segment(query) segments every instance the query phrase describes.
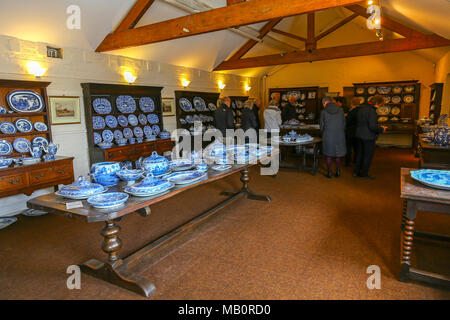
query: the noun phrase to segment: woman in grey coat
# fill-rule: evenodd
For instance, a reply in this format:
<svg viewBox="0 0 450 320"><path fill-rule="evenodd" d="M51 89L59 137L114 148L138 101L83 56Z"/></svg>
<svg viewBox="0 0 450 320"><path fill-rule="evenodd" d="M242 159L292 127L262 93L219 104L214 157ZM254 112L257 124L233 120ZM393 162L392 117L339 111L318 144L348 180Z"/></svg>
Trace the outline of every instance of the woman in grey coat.
<svg viewBox="0 0 450 320"><path fill-rule="evenodd" d="M320 127L322 134L322 151L326 158L328 172L327 177L332 178L332 162L335 158L336 166L336 177L340 177L340 170L341 160L346 154L345 125L345 118L343 110L337 104L333 103L331 98L325 97L322 101L324 108L321 114L320 121Z"/></svg>

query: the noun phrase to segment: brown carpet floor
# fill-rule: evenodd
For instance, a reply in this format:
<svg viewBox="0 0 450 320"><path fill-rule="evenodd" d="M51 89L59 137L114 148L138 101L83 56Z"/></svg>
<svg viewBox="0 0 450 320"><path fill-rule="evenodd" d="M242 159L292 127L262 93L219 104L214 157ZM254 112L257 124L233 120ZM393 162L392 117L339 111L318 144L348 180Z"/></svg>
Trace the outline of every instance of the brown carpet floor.
<svg viewBox="0 0 450 320"><path fill-rule="evenodd" d="M371 173L378 179L372 181L352 178L350 169L345 169L341 178L328 180L321 174L313 176L303 171L282 169L276 178L260 176L256 168L251 173L251 188L257 192L270 194L274 201L266 203L241 199L229 206L175 246L142 268L142 275L153 281L157 289L151 299L450 299L450 291L439 289L416 283L403 283L396 280L399 270L401 213L402 203L399 196L399 167L416 167L417 163L409 150L391 149L378 149ZM14 224L0 231L0 299L146 299L141 296L89 276L82 275L81 290L66 289L67 267L94 258L101 259L105 257L100 248L102 238L99 233L103 223L89 223L57 215L46 215L38 217L18 216L19 220ZM144 218L133 214L121 221L123 246L120 255L126 256L179 224L192 218L221 200L220 191L240 187L239 174L230 178L189 191L153 207L151 216ZM450 273L450 248L444 244L417 241L414 253L414 265L429 271ZM450 219L445 215L420 213L416 221L417 229L449 235ZM380 290L368 290L366 268L371 265L379 265L382 274Z"/></svg>

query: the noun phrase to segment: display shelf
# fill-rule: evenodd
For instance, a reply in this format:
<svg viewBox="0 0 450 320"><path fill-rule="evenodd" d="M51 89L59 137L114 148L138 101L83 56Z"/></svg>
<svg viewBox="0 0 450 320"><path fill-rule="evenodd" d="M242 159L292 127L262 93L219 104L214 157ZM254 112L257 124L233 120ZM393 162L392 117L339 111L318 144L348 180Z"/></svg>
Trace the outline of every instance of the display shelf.
<svg viewBox="0 0 450 320"><path fill-rule="evenodd" d="M244 106L244 102L248 100L248 96L230 96L231 104L231 108L233 112L234 118L235 127L240 129L242 122L241 113Z"/></svg>
<svg viewBox="0 0 450 320"><path fill-rule="evenodd" d="M430 86L431 90L430 97L430 102L429 117L433 122L433 124L436 124L441 114L442 101L443 93L443 88L444 84L442 83L435 83Z"/></svg>

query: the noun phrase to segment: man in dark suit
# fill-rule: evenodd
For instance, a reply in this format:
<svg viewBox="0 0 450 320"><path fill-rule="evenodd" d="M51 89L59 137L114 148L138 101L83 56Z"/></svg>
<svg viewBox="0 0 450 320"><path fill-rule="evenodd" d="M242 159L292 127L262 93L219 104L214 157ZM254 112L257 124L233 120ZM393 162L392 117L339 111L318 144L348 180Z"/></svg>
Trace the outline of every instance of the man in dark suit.
<svg viewBox="0 0 450 320"><path fill-rule="evenodd" d="M232 110L230 109L231 101L229 97L224 97L220 99L220 100L218 108L215 112L214 117L215 115L215 126L222 134L225 139L226 136L226 130L229 129L234 129L234 119Z"/></svg>
<svg viewBox="0 0 450 320"><path fill-rule="evenodd" d="M295 104L296 100L295 96L289 96L289 103L288 103L283 107L282 112L282 119L283 123L296 118L297 117L296 112Z"/></svg>
<svg viewBox="0 0 450 320"><path fill-rule="evenodd" d="M255 129L258 130L260 129L260 120L259 113L261 105L261 100L258 98L257 97L254 101L254 104L252 110L254 112L256 121L257 124Z"/></svg>
<svg viewBox="0 0 450 320"><path fill-rule="evenodd" d="M355 169L353 176L369 179L374 179L374 177L369 176L369 171L376 145L376 140L379 134L385 132L386 127L378 126L378 122L376 109L384 105L384 97L377 95L371 98L368 103L360 106L356 116L357 120L356 137L358 140L358 144Z"/></svg>

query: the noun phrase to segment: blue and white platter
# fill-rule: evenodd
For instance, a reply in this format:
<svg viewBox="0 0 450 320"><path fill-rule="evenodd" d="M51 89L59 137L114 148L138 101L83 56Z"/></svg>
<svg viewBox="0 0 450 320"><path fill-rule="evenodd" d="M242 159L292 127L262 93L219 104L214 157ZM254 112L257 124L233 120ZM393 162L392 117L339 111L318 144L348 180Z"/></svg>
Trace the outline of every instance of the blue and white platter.
<svg viewBox="0 0 450 320"><path fill-rule="evenodd" d="M133 132L130 128L126 128L123 130L123 134L125 138L129 139L133 137Z"/></svg>
<svg viewBox="0 0 450 320"><path fill-rule="evenodd" d="M212 166L212 169L216 171L226 171L231 169L233 167L230 165L214 165L216 166Z"/></svg>
<svg viewBox="0 0 450 320"><path fill-rule="evenodd" d="M96 144L96 145L100 143L101 141L102 143L102 138L100 134L96 132L94 132L94 144Z"/></svg>
<svg viewBox="0 0 450 320"><path fill-rule="evenodd" d="M450 171L442 170L436 170L424 169L422 170L411 171L411 177L416 180L428 186L435 188L446 190L450 190Z"/></svg>
<svg viewBox="0 0 450 320"><path fill-rule="evenodd" d="M194 106L197 111L206 111L207 109L205 102L201 97L194 97L193 100Z"/></svg>
<svg viewBox="0 0 450 320"><path fill-rule="evenodd" d="M182 110L186 112L189 112L194 111L191 103L188 99L184 98L180 98L179 103L179 105Z"/></svg>
<svg viewBox="0 0 450 320"><path fill-rule="evenodd" d="M138 119L134 114L130 114L128 117L128 121L131 126L137 126L139 124Z"/></svg>
<svg viewBox="0 0 450 320"><path fill-rule="evenodd" d="M211 103L210 104L209 102L208 107L210 111L215 111L217 108L215 104Z"/></svg>
<svg viewBox="0 0 450 320"><path fill-rule="evenodd" d="M114 135L111 130L107 129L109 130L104 130L102 133L102 137L105 142L112 142L114 139Z"/></svg>
<svg viewBox="0 0 450 320"><path fill-rule="evenodd" d="M14 149L18 152L21 153L25 153L29 152L31 148L31 144L30 141L24 138L18 138L14 140L13 145Z"/></svg>
<svg viewBox="0 0 450 320"><path fill-rule="evenodd" d="M33 126L31 122L29 120L22 118L21 119L17 119L14 123L18 131L25 133L30 132L33 130Z"/></svg>
<svg viewBox="0 0 450 320"><path fill-rule="evenodd" d="M39 94L34 91L30 90L16 90L9 92L6 98L9 106L13 111L21 113L26 112L40 112L44 107L44 100Z"/></svg>
<svg viewBox="0 0 450 320"><path fill-rule="evenodd" d="M191 159L178 159L170 161L169 165L172 171L182 171L191 170L195 165Z"/></svg>
<svg viewBox="0 0 450 320"><path fill-rule="evenodd" d="M35 122L34 125L35 130L40 131L40 132L47 131L48 129L47 125L45 123L41 122Z"/></svg>
<svg viewBox="0 0 450 320"><path fill-rule="evenodd" d="M159 120L158 115L154 114L148 114L147 117L150 124L155 124L159 123Z"/></svg>
<svg viewBox="0 0 450 320"><path fill-rule="evenodd" d="M135 112L136 108L136 103L132 96L126 95L120 95L122 96L118 96L116 100L116 105L119 111L123 113L131 113Z"/></svg>
<svg viewBox="0 0 450 320"><path fill-rule="evenodd" d="M117 139L122 139L124 138L123 134L121 130L115 130L113 134L114 135L114 139L119 140Z"/></svg>
<svg viewBox="0 0 450 320"><path fill-rule="evenodd" d="M114 193L105 193L93 196L88 198L87 201L90 205L94 207L94 208L105 209L121 206L122 205L128 200L129 196L128 194L120 192L116 192Z"/></svg>
<svg viewBox="0 0 450 320"><path fill-rule="evenodd" d="M25 216L32 217L40 216L48 214L48 213L44 211L31 209L26 209L28 210L24 210L21 214Z"/></svg>
<svg viewBox="0 0 450 320"><path fill-rule="evenodd" d="M139 114L138 119L140 124L142 125L146 125L148 123L147 118L148 117L144 114Z"/></svg>
<svg viewBox="0 0 450 320"><path fill-rule="evenodd" d="M6 217L4 218L0 218L0 229L3 229L7 227L17 221L17 218L15 217Z"/></svg>
<svg viewBox="0 0 450 320"><path fill-rule="evenodd" d="M154 103L154 101L149 97L143 97L139 99L139 105L140 109L144 112L153 112L155 108Z"/></svg>
<svg viewBox="0 0 450 320"><path fill-rule="evenodd" d="M146 197L154 195L163 193L174 187L175 185L165 179L160 179L155 177L150 174L146 177L140 182L138 183L124 188L124 191L134 196L139 197Z"/></svg>
<svg viewBox="0 0 450 320"><path fill-rule="evenodd" d="M120 115L117 117L119 125L123 127L129 126L128 125L128 119L127 117L123 115Z"/></svg>
<svg viewBox="0 0 450 320"><path fill-rule="evenodd" d="M94 116L92 117L93 125L93 129L97 130L102 129L104 129L106 125L104 118L100 116Z"/></svg>
<svg viewBox="0 0 450 320"><path fill-rule="evenodd" d="M4 134L13 134L17 132L16 127L10 122L2 122L0 125L0 131Z"/></svg>
<svg viewBox="0 0 450 320"><path fill-rule="evenodd" d="M105 121L107 126L110 128L116 128L118 124L118 122L115 116L109 115L105 117Z"/></svg>
<svg viewBox="0 0 450 320"><path fill-rule="evenodd" d="M160 132L160 127L157 125L153 125L152 127L152 131L154 135L158 135Z"/></svg>
<svg viewBox="0 0 450 320"><path fill-rule="evenodd" d="M154 133L153 132L150 126L146 125L148 126L144 126L144 129L143 129L145 136L150 136Z"/></svg>
<svg viewBox="0 0 450 320"><path fill-rule="evenodd" d="M142 138L144 135L143 131L141 127L135 127L133 130L135 137L140 138Z"/></svg>
<svg viewBox="0 0 450 320"><path fill-rule="evenodd" d="M207 176L207 172L191 171L185 171L181 172L176 172L165 176L165 179L177 185L194 183L201 180Z"/></svg>
<svg viewBox="0 0 450 320"><path fill-rule="evenodd" d="M59 191L55 192L56 195L71 199L79 200L88 198L92 196L100 194L105 192L109 189L107 187L96 183L92 183L86 180L85 176L80 176L77 181L69 185L65 185L61 187Z"/></svg>
<svg viewBox="0 0 450 320"><path fill-rule="evenodd" d="M49 146L49 141L44 137L38 136L40 137L35 137L32 141L33 144L36 144L42 147L47 148L48 144Z"/></svg>
<svg viewBox="0 0 450 320"><path fill-rule="evenodd" d="M111 103L105 98L97 98L92 101L93 107L96 113L101 114L110 114L112 110Z"/></svg>
<svg viewBox="0 0 450 320"><path fill-rule="evenodd" d="M13 149L13 147L9 141L0 139L0 156L8 155L12 153Z"/></svg>

